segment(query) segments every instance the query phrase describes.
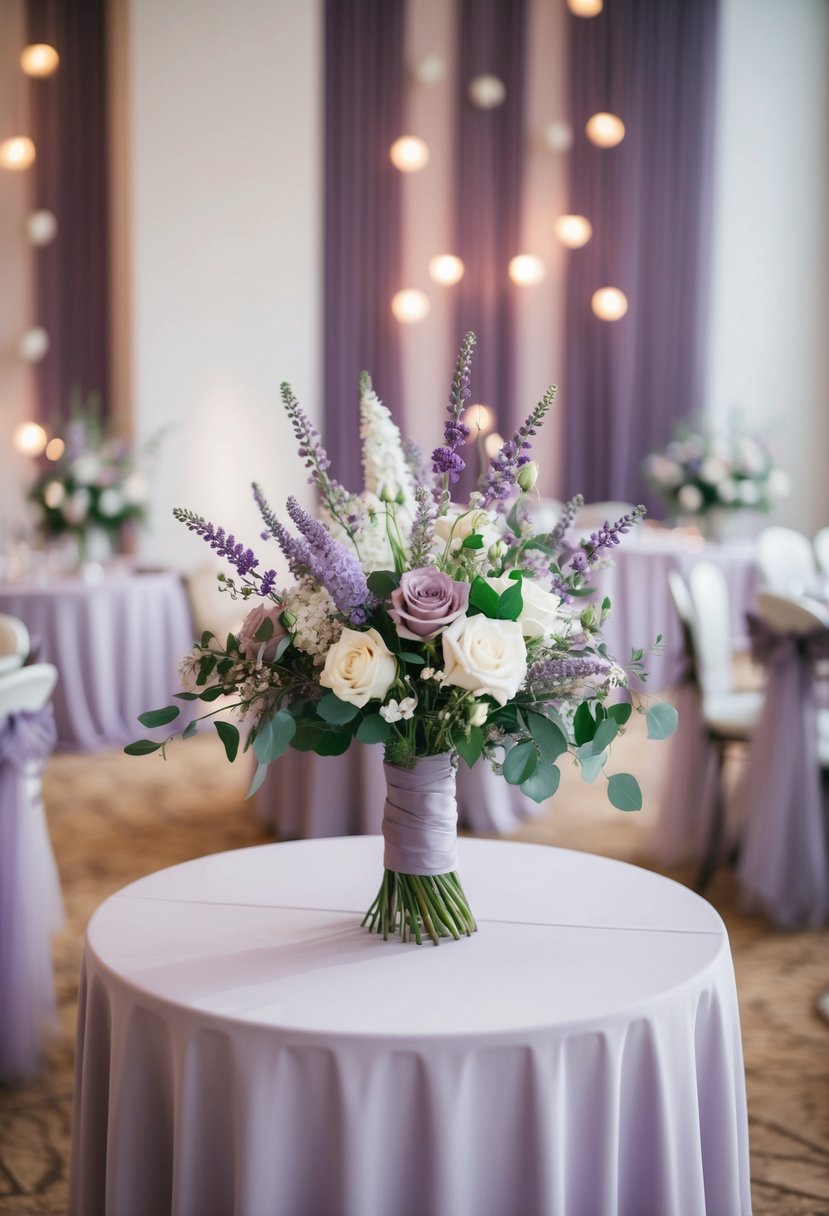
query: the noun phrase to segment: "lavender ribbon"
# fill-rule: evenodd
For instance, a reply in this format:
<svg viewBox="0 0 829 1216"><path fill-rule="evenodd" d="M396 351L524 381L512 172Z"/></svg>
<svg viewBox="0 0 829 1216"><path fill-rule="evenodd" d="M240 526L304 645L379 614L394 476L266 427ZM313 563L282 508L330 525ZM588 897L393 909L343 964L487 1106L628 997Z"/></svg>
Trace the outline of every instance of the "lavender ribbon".
<svg viewBox="0 0 829 1216"><path fill-rule="evenodd" d="M387 870L409 875L437 875L457 870L457 808L455 792L456 762L451 755L420 757L411 769L384 763L387 788L382 829L385 842L384 865Z"/></svg>
<svg viewBox="0 0 829 1216"><path fill-rule="evenodd" d="M779 631L752 613L748 613L747 618L752 654L757 661L766 666L772 666L796 658L809 665L820 659L829 659L829 629L820 627L809 633L801 634Z"/></svg>
<svg viewBox="0 0 829 1216"><path fill-rule="evenodd" d="M57 741L57 735L52 704L50 703L40 709L32 711L23 710L10 713L0 725L0 763L8 763L20 771L24 770L30 761L43 761L52 753Z"/></svg>

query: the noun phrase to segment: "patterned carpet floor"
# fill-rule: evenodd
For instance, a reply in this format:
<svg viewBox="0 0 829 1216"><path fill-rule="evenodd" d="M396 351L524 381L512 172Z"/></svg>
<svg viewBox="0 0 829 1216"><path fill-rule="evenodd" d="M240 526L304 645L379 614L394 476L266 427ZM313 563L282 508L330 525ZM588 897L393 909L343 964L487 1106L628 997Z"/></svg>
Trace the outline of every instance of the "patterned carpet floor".
<svg viewBox="0 0 829 1216"><path fill-rule="evenodd" d="M245 772L227 765L217 739L199 737L173 750L166 764L156 756L134 760L117 753L91 757L56 756L49 762L45 791L50 828L63 883L68 923L56 941L54 955L60 1011L60 1036L50 1049L46 1073L37 1083L15 1088L0 1088L0 1216L66 1212L77 984L85 925L94 908L119 887L147 873L196 856L260 843L264 837L245 798ZM741 914L731 874L721 872L707 894L726 921L731 939L740 998L749 1101L754 1212L791 1216L829 1215L829 1025L818 1016L815 1001L829 982L829 932L786 934L773 930L763 918ZM515 838L581 849L647 865L647 832L653 811L626 816L605 805L602 790L582 785L575 773L565 773L561 789L542 815L524 825ZM656 806L665 750L647 743L633 731L621 741L615 759L642 776L647 805ZM690 873L671 875L690 882Z"/></svg>

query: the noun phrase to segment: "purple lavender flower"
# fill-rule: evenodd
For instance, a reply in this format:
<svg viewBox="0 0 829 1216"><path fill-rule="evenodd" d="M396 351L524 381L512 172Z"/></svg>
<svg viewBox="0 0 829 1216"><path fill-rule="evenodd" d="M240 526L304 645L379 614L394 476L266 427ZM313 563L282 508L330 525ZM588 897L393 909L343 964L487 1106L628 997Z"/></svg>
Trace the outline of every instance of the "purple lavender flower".
<svg viewBox="0 0 829 1216"><path fill-rule="evenodd" d="M416 510L410 534L409 548L410 552L410 568L416 568L433 565L435 561L432 551L434 535L435 511L428 488L424 483L418 482L415 487Z"/></svg>
<svg viewBox="0 0 829 1216"><path fill-rule="evenodd" d="M262 576L258 589L258 594L263 597L269 596L274 588L276 580L276 572L272 569L265 572Z"/></svg>
<svg viewBox="0 0 829 1216"><path fill-rule="evenodd" d="M216 529L211 523L189 511L179 508L174 508L173 515L190 530L203 538L218 555L227 559L243 577L248 575L260 564L251 549L245 547L243 543L236 541L234 534L226 534L223 528Z"/></svg>
<svg viewBox="0 0 829 1216"><path fill-rule="evenodd" d="M570 569L578 574L583 575L593 568L606 554L621 542L621 537L642 520L646 512L646 508L640 504L632 512L624 514L611 524L607 521L586 540L582 540L580 550L570 560Z"/></svg>
<svg viewBox="0 0 829 1216"><path fill-rule="evenodd" d="M559 685L581 680L589 677L606 675L610 671L612 664L607 660L598 656L575 656L566 658L541 658L530 666L527 673L527 685L538 683L546 685Z"/></svg>
<svg viewBox="0 0 829 1216"><path fill-rule="evenodd" d="M298 443L298 453L310 471L308 482L316 485L325 505L333 517L344 519L353 500L353 496L327 473L331 462L322 444L319 433L298 403L288 383L282 383L281 388L282 399Z"/></svg>
<svg viewBox="0 0 829 1216"><path fill-rule="evenodd" d="M532 448L530 437L535 435L538 427L554 401L556 393L556 386L550 386L542 399L534 408L526 420L510 439L505 442L496 456L491 459L489 471L480 478L479 487L484 496L483 506L488 507L495 503L501 504L511 496L516 487L518 474L522 466L529 462L530 457L525 453Z"/></svg>
<svg viewBox="0 0 829 1216"><path fill-rule="evenodd" d="M308 568L311 575L328 590L338 610L348 617L352 624L363 624L375 601L368 589L366 577L355 555L333 537L325 526L305 511L292 495L287 501L288 513L305 540Z"/></svg>
<svg viewBox="0 0 829 1216"><path fill-rule="evenodd" d="M470 379L471 353L476 341L475 335L470 331L465 336L461 346L449 398L449 417L444 425L444 445L435 449L432 455L433 469L436 474L444 478L444 487L457 481L466 466L464 460L455 450L466 441L469 435L469 429L461 419L465 403L470 395Z"/></svg>

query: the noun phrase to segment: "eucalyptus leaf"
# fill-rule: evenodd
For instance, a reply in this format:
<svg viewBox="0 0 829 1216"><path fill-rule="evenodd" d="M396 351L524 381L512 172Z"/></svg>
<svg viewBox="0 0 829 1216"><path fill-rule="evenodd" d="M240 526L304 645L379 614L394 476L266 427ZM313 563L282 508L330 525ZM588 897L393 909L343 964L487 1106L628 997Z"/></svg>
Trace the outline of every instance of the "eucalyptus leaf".
<svg viewBox="0 0 829 1216"><path fill-rule="evenodd" d="M675 707L665 702L660 702L649 707L646 711L647 735L648 739L660 740L667 739L676 731L678 724L678 715Z"/></svg>
<svg viewBox="0 0 829 1216"><path fill-rule="evenodd" d="M603 753L618 733L619 728L617 723L612 717L599 722L593 739L578 748L576 754L580 760L599 755Z"/></svg>
<svg viewBox="0 0 829 1216"><path fill-rule="evenodd" d="M144 739L133 742L125 746L123 750L127 755L138 756L146 755L161 749L162 743Z"/></svg>
<svg viewBox="0 0 829 1216"><path fill-rule="evenodd" d="M288 635L279 638L277 642L273 661L278 661L291 644L293 639Z"/></svg>
<svg viewBox="0 0 829 1216"><path fill-rule="evenodd" d="M633 711L631 703L622 702L608 707L608 717L615 721L620 727L625 725L630 718Z"/></svg>
<svg viewBox="0 0 829 1216"><path fill-rule="evenodd" d="M573 722L574 736L576 745L580 747L592 740L596 732L597 724L588 702L582 702L578 707L575 713Z"/></svg>
<svg viewBox="0 0 829 1216"><path fill-rule="evenodd" d="M352 740L352 734L346 730L340 731L327 731L322 733L315 750L319 756L334 756L342 754L348 749Z"/></svg>
<svg viewBox="0 0 829 1216"><path fill-rule="evenodd" d="M279 710L273 717L259 724L253 746L257 760L263 764L267 764L284 754L296 732L296 723L293 717L284 710Z"/></svg>
<svg viewBox="0 0 829 1216"><path fill-rule="evenodd" d="M199 694L199 699L205 702L212 702L225 695L224 688L220 685L215 685L206 689Z"/></svg>
<svg viewBox="0 0 829 1216"><path fill-rule="evenodd" d="M188 691L174 694L172 695L176 698L185 701L193 701L199 699L199 694Z"/></svg>
<svg viewBox="0 0 829 1216"><path fill-rule="evenodd" d="M390 732L390 725L378 714L372 714L363 718L358 727L355 738L361 743L370 744L385 742Z"/></svg>
<svg viewBox="0 0 829 1216"><path fill-rule="evenodd" d="M456 750L470 769L479 758L483 750L485 741L484 734L480 727L472 726L468 735L453 740Z"/></svg>
<svg viewBox="0 0 829 1216"><path fill-rule="evenodd" d="M401 660L417 665L425 665L426 661L425 657L418 654L412 651L401 651L400 656Z"/></svg>
<svg viewBox="0 0 829 1216"><path fill-rule="evenodd" d="M592 784L601 771L607 759L607 753L603 752L597 756L586 757L580 760L580 769L582 778L587 784Z"/></svg>
<svg viewBox="0 0 829 1216"><path fill-rule="evenodd" d="M359 707L349 702L343 701L332 692L327 692L316 705L316 711L323 720L333 725L343 725L352 721L359 714Z"/></svg>
<svg viewBox="0 0 829 1216"><path fill-rule="evenodd" d="M234 724L224 721L215 721L214 725L219 736L223 744L228 761L232 763L235 759L238 752L240 737L239 730Z"/></svg>
<svg viewBox="0 0 829 1216"><path fill-rule="evenodd" d="M186 740L194 736L198 732L199 724L198 720L194 719L188 723L182 732L182 739Z"/></svg>
<svg viewBox="0 0 829 1216"><path fill-rule="evenodd" d="M534 773L538 765L538 753L534 742L528 740L517 744L508 751L505 757L503 765L503 773L505 780L511 784L520 785Z"/></svg>
<svg viewBox="0 0 829 1216"><path fill-rule="evenodd" d="M268 641L273 637L274 629L274 623L270 616L264 616L259 627L254 635L254 641L260 643L264 643Z"/></svg>
<svg viewBox="0 0 829 1216"><path fill-rule="evenodd" d="M246 800L253 796L261 786L266 776L268 765L260 762L256 769L246 796Z"/></svg>
<svg viewBox="0 0 829 1216"><path fill-rule="evenodd" d="M621 811L636 811L642 808L642 794L636 778L629 774L622 774L615 774L610 777L608 785L608 797L612 805Z"/></svg>
<svg viewBox="0 0 829 1216"><path fill-rule="evenodd" d="M541 755L541 760L546 764L551 764L563 753L567 750L567 740L557 725L545 716L528 710L525 715L529 731L537 744Z"/></svg>
<svg viewBox="0 0 829 1216"><path fill-rule="evenodd" d="M179 708L175 706L168 706L157 710L144 712L138 716L138 721L147 728L154 728L166 725L172 722L179 716L180 712Z"/></svg>
<svg viewBox="0 0 829 1216"><path fill-rule="evenodd" d="M519 786L522 792L536 802L541 803L556 793L560 782L560 770L553 764L539 764L535 772Z"/></svg>

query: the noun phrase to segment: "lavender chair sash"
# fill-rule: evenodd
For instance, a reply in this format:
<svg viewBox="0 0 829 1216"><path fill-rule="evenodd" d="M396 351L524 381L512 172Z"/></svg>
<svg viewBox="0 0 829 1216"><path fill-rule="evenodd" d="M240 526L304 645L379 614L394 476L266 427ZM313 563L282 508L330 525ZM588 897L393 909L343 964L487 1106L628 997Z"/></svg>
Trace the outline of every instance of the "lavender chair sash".
<svg viewBox="0 0 829 1216"><path fill-rule="evenodd" d="M421 757L412 770L384 763L387 787L383 821L383 834L385 842L384 865L386 869L409 875L439 875L457 870L457 807L455 793L455 768L449 755Z"/></svg>
<svg viewBox="0 0 829 1216"><path fill-rule="evenodd" d="M829 911L829 867L818 744L814 667L816 660L829 657L829 629L820 629L808 634L781 633L755 617L748 616L753 655L768 668L768 682L763 711L754 734L746 774L739 793L745 832L738 867L738 878L749 903L760 905L776 923L785 928L815 927L823 923Z"/></svg>
<svg viewBox="0 0 829 1216"><path fill-rule="evenodd" d="M40 768L56 743L56 730L51 704L40 710L11 713L0 726L0 1083L31 1078L41 1069L43 1038L56 1028L55 1001L50 938L62 919L60 887L40 795Z"/></svg>

